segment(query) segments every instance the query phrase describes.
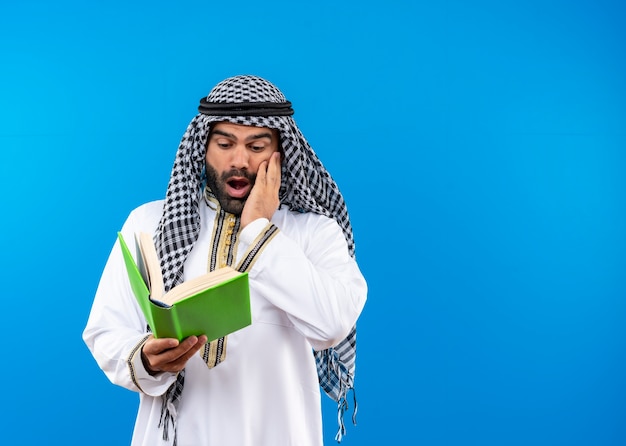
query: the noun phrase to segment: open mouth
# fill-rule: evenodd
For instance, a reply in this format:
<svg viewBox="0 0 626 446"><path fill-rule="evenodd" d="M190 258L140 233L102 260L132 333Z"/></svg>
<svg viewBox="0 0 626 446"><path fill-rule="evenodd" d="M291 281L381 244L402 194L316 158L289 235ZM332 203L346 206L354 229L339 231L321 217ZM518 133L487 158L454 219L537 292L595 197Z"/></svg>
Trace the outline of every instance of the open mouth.
<svg viewBox="0 0 626 446"><path fill-rule="evenodd" d="M231 178L226 181L227 191L230 196L236 198L241 198L245 197L248 193L250 189L250 182L245 178Z"/></svg>
<svg viewBox="0 0 626 446"><path fill-rule="evenodd" d="M241 189L242 189L248 185L248 181L246 180L229 180L227 184L231 187L238 190Z"/></svg>

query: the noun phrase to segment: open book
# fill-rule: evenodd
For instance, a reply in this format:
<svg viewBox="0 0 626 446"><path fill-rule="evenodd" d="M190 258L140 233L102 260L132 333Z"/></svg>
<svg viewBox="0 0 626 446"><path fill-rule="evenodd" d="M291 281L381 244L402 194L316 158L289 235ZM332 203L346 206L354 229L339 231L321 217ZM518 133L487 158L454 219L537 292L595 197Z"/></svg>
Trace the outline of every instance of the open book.
<svg viewBox="0 0 626 446"><path fill-rule="evenodd" d="M229 267L220 268L182 283L165 292L160 264L152 238L148 233L137 233L136 240L136 263L121 233L117 233L132 290L155 337L160 338L176 338L181 340L191 335L206 335L209 341L217 339L251 324L251 318L248 274Z"/></svg>

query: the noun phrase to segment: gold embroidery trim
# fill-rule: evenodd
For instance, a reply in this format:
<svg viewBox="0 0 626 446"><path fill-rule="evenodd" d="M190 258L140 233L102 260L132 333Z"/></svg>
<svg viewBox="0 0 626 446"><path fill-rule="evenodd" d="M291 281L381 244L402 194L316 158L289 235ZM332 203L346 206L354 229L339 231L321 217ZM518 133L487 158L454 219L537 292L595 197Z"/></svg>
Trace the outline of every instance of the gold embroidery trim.
<svg viewBox="0 0 626 446"><path fill-rule="evenodd" d="M218 207L214 223L214 227L210 245L207 270L211 271L218 268L231 265L236 257L238 241L239 220L235 215L227 213ZM215 367L226 359L227 337L223 337L205 344L201 352L201 356L209 368Z"/></svg>

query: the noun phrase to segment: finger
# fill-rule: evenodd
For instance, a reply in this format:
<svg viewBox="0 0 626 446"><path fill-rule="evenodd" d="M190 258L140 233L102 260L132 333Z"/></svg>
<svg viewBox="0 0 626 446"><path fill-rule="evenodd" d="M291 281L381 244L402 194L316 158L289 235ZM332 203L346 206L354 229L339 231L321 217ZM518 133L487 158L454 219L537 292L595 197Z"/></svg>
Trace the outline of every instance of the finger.
<svg viewBox="0 0 626 446"><path fill-rule="evenodd" d="M144 352L148 358L150 366L153 370L173 372L178 372L184 368L189 358L199 350L206 341L206 336L200 336L202 337L190 336L174 347L166 350L161 350L160 353L150 355L145 350Z"/></svg>
<svg viewBox="0 0 626 446"><path fill-rule="evenodd" d="M266 184L267 178L267 173L269 165L268 161L264 159L259 165L257 172L256 182L262 184Z"/></svg>
<svg viewBox="0 0 626 446"><path fill-rule="evenodd" d="M169 338L155 339L153 335L150 335L142 347L141 352L142 361L143 361L147 371L152 374L160 371L164 371L163 365L166 361L163 357L165 352L169 351L174 348L179 344L178 340Z"/></svg>
<svg viewBox="0 0 626 446"><path fill-rule="evenodd" d="M267 181L275 185L277 182L280 183L281 175L281 160L279 152L274 152L271 157L268 163L267 172Z"/></svg>
<svg viewBox="0 0 626 446"><path fill-rule="evenodd" d="M175 351L181 355L178 355L170 361L166 362L161 365L161 369L165 371L177 372L185 368L186 364L190 358L198 352L203 346L206 342L206 335L198 338L196 343L182 353L181 348L186 348L187 346L182 344Z"/></svg>
<svg viewBox="0 0 626 446"><path fill-rule="evenodd" d="M194 336L190 336L182 342L172 338L154 339L148 342L144 346L144 353L147 355L152 357L151 363L155 364L164 364L176 361L197 343L197 338Z"/></svg>
<svg viewBox="0 0 626 446"><path fill-rule="evenodd" d="M198 343L174 361L172 363L176 368L180 370L180 369L184 368L188 360L198 352L202 348L204 344Z"/></svg>
<svg viewBox="0 0 626 446"><path fill-rule="evenodd" d="M143 347L144 353L148 355L158 355L179 345L179 340L172 338L154 338L152 334L151 336L146 342Z"/></svg>
<svg viewBox="0 0 626 446"><path fill-rule="evenodd" d="M192 351L192 355L194 348L196 351L203 345L198 342L198 337L194 336L190 336L185 339L176 347L172 349L163 352L162 357L166 362L175 362L186 356L188 352Z"/></svg>

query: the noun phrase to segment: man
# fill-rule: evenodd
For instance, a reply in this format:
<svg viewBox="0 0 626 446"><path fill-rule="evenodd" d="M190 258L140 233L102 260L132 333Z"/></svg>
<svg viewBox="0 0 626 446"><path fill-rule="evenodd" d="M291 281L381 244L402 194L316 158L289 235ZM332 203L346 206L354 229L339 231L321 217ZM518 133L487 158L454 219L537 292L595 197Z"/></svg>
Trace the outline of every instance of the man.
<svg viewBox="0 0 626 446"><path fill-rule="evenodd" d="M340 405L339 441L344 432L342 416L347 407L346 394L353 386L355 354L355 325L366 300L367 286L354 259L352 231L343 197L292 119L293 109L282 93L268 81L254 76L238 76L221 81L200 103L198 115L191 121L179 145L165 200L145 204L131 212L121 231L128 241L140 230L153 234L167 288L221 266L230 265L249 273L252 325L209 343L204 335L182 339L154 339L130 289L119 245L115 245L103 272L83 338L103 371L112 382L140 393L140 403L132 441L132 445L217 445L322 446L320 387Z"/></svg>

